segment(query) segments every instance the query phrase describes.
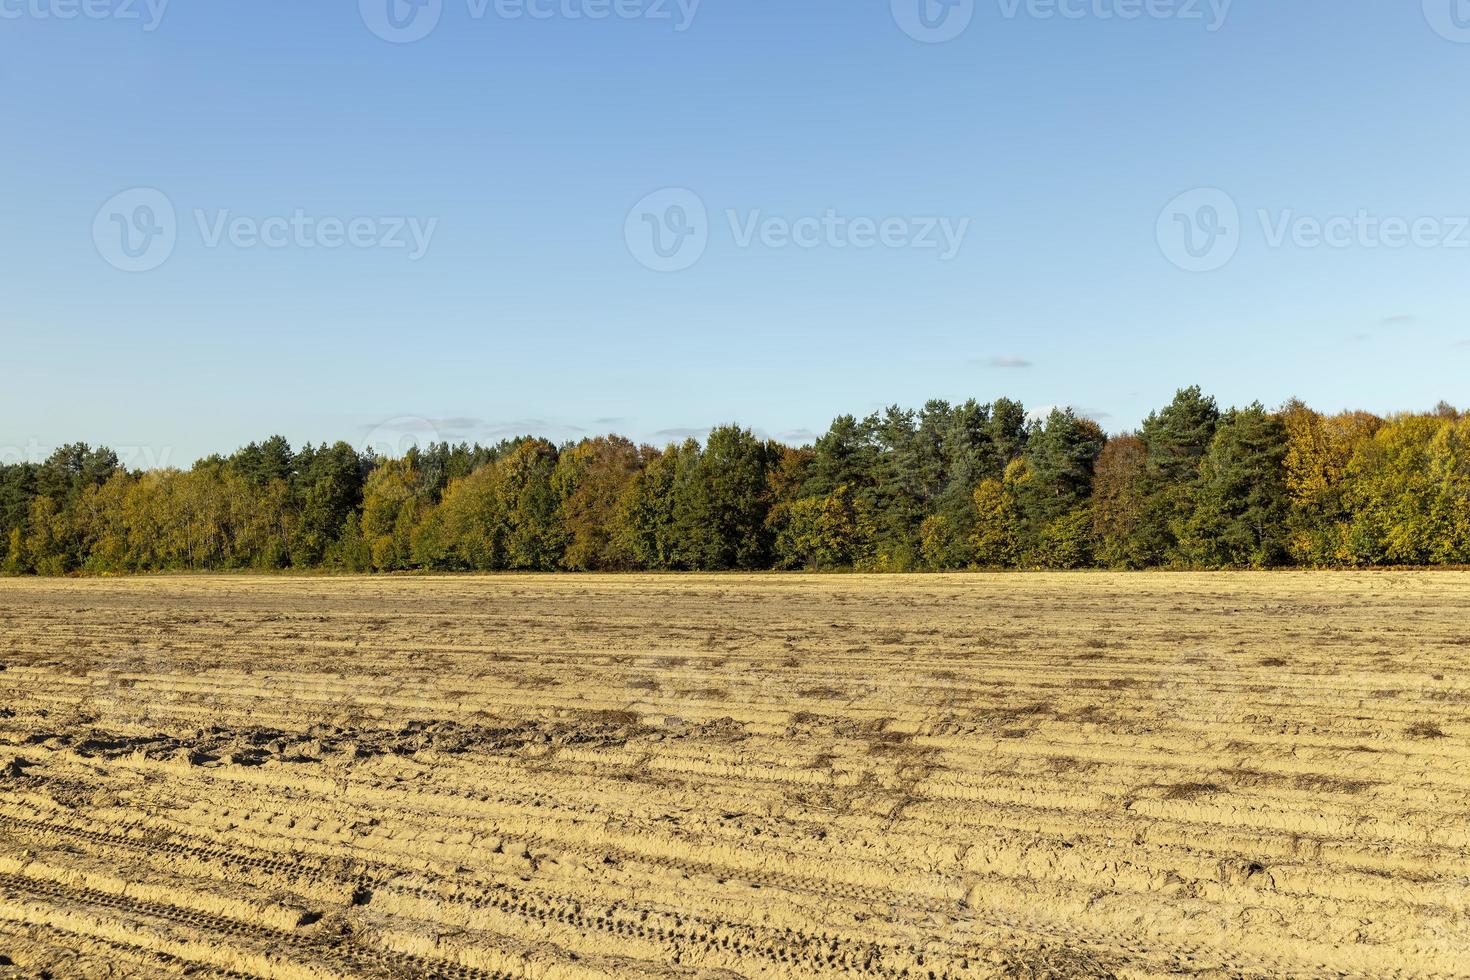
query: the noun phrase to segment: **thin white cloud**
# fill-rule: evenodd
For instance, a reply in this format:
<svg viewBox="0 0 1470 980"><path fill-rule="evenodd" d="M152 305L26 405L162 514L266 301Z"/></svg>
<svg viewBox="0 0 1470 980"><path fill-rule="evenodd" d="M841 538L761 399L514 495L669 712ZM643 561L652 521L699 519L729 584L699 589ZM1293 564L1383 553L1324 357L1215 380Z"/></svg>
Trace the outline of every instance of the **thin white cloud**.
<svg viewBox="0 0 1470 980"><path fill-rule="evenodd" d="M691 438L702 439L708 435L711 430L710 427L697 428L689 427L676 427L657 431L653 434L656 438L682 440Z"/></svg>

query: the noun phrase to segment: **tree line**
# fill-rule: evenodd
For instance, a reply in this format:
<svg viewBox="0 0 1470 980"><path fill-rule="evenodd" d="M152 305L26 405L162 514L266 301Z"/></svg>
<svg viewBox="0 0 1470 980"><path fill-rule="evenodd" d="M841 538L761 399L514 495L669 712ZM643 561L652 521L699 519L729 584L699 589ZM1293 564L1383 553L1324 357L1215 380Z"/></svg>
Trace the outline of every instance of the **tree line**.
<svg viewBox="0 0 1470 980"><path fill-rule="evenodd" d="M1034 420L1017 401L929 403L917 411L893 407L865 418L842 416L813 445L787 446L732 424L662 450L613 435L561 445L528 436L491 446L432 444L389 459L342 443L293 449L281 436L201 460L189 469L127 470L112 451L75 443L43 462L0 466L0 552L4 573L54 575L295 568L355 572L435 571L794 570L891 572L980 568L1074 569L1348 567L1470 563L1470 417L1442 403L1435 411L1382 418L1361 411L1324 415L1295 400L1274 411L1257 404L1223 411L1197 388L1188 388L1131 433L1110 437L1093 421L1061 408Z"/></svg>

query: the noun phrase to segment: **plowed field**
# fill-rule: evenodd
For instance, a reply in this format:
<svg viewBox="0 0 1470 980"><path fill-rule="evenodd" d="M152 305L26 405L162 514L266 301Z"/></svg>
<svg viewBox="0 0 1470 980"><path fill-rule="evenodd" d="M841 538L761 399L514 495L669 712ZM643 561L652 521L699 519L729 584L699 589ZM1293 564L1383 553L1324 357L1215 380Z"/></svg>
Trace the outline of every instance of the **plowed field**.
<svg viewBox="0 0 1470 980"><path fill-rule="evenodd" d="M589 978L594 977L1422 977L1470 974L1470 574L1172 576L279 578L0 581L0 976Z"/></svg>

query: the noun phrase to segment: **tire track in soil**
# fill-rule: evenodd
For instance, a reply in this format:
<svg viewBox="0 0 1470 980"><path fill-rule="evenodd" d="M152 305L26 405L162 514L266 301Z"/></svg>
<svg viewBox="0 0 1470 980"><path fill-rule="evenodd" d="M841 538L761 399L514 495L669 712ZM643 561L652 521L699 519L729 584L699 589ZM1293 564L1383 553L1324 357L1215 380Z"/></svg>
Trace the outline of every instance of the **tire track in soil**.
<svg viewBox="0 0 1470 980"><path fill-rule="evenodd" d="M582 931L597 931L613 936L649 940L680 951L695 947L819 970L834 970L896 980L914 976L909 967L884 966L886 961L919 955L917 948L903 950L875 943L860 943L788 929L777 932L675 913L672 927L649 923L650 917L669 918L669 913L650 907L625 906L598 914L537 891L506 884L467 881L416 871L454 891L397 885L389 878L402 870L362 861L363 873L347 882L366 893L390 892L427 901L457 904L476 909L491 909L532 922L556 923ZM62 826L49 822L24 820L0 814L0 825L25 830L37 836L63 838L143 853L194 858L221 866L295 878L302 872L324 874L331 870L327 863L254 855L205 842L142 840L124 835ZM937 980L968 974L933 973ZM478 888L481 894L466 894L471 887Z"/></svg>
<svg viewBox="0 0 1470 980"><path fill-rule="evenodd" d="M422 977L437 980L517 980L511 974L437 962L403 952L352 948L348 943L281 931L197 910L90 889L34 879L0 871L0 899L27 901L41 899L72 909L96 909L131 918L152 918L197 929L206 935L258 941L277 949L287 949L302 953L325 964L346 968L363 977Z"/></svg>
<svg viewBox="0 0 1470 980"><path fill-rule="evenodd" d="M0 599L0 800L36 817L0 843L0 858L55 841L47 866L104 855L118 867L87 884L139 879L156 899L176 847L208 846L183 858L182 901L244 919L231 883L318 896L376 889L381 912L426 927L488 923L481 941L548 942L565 953L630 954L625 975L668 975L669 960L773 977L888 969L887 977L1152 975L1458 977L1470 955L1457 888L1470 840L1457 818L1470 804L1470 576L1346 574L1330 576L943 576L895 579L724 576L321 580L207 578L8 583ZM343 743L311 779L305 773L247 776L259 745L190 767L133 765L125 738L257 725L300 739L319 721L344 728ZM543 742L637 707L660 732L563 746L546 756ZM372 740L409 718L429 719L446 743L483 741L491 753L418 752L415 731L380 754ZM68 752L99 719L122 739ZM476 859L481 827L507 851L504 859ZM56 737L28 752L44 764L6 763L34 735ZM926 754L874 750L881 733Z"/></svg>

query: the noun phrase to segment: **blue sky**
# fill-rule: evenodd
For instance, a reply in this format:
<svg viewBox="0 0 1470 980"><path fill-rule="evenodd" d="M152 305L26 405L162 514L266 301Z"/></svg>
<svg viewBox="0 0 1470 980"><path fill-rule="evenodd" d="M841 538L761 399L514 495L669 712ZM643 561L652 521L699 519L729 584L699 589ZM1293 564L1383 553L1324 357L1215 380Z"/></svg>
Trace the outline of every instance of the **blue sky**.
<svg viewBox="0 0 1470 980"><path fill-rule="evenodd" d="M230 3L90 0L92 15L64 19L82 0L0 0L0 325L7 369L0 387L0 443L9 454L77 439L137 448L175 465L279 431L299 442L363 438L383 423L484 440L527 430L559 439L610 429L655 442L732 420L797 441L823 430L834 415L939 398L1017 396L1033 407L1070 403L1119 432L1193 382L1230 404L1299 396L1324 409L1400 410L1469 399L1470 198L1463 108L1470 70L1470 3L1457 21L1450 0L1385 4L1176 0L974 0L968 26L941 44L912 37L918 0L684 0L440 0L432 32L410 44L381 39L387 0ZM698 202L697 262L657 272L637 234L676 228L667 201ZM163 196L177 229L156 269L125 272L119 236L164 227L138 210L138 187ZM1209 272L1180 268L1185 227ZM957 249L930 246L942 225L963 232ZM1318 243L1312 225L1335 227L1339 246Z"/></svg>

